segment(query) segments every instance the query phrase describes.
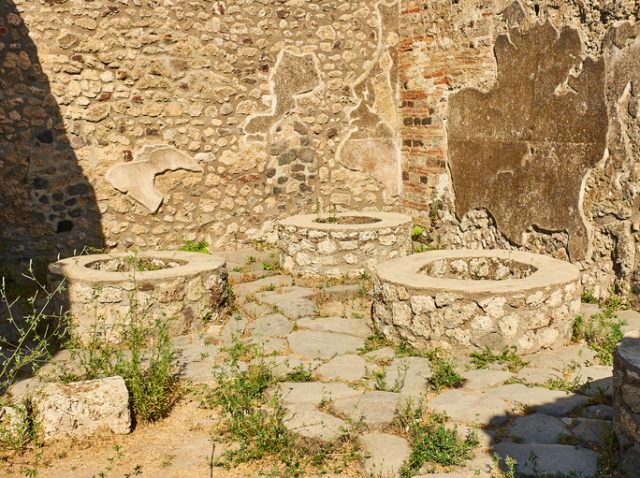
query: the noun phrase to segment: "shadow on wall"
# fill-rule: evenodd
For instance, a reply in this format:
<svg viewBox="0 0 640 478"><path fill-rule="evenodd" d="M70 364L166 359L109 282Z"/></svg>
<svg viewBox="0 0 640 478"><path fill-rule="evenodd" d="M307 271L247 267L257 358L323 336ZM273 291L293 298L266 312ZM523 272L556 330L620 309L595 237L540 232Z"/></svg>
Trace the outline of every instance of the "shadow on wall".
<svg viewBox="0 0 640 478"><path fill-rule="evenodd" d="M51 91L49 80L42 68L36 47L13 0L1 0L0 5L0 165L1 169L0 206L0 275L16 276L30 259L41 268L58 256L66 257L87 247L103 248L104 242L94 190L79 164L72 146L73 138L67 134L59 107Z"/></svg>

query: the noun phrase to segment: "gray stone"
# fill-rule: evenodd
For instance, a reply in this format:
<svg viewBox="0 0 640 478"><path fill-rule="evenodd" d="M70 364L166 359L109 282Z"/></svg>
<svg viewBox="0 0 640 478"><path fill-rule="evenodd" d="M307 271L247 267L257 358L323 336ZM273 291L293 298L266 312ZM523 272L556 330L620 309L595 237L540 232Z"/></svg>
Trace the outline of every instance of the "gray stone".
<svg viewBox="0 0 640 478"><path fill-rule="evenodd" d="M398 476L401 468L405 460L410 456L411 448L407 440L401 437L394 435L378 433L372 433L361 436L359 440L364 452L364 468L366 473L372 477L391 477Z"/></svg>
<svg viewBox="0 0 640 478"><path fill-rule="evenodd" d="M598 304L581 303L580 308L580 313L584 318L588 318L594 315L602 312L602 310Z"/></svg>
<svg viewBox="0 0 640 478"><path fill-rule="evenodd" d="M400 396L396 393L381 391L368 392L356 397L351 397L334 400L333 405L335 410L342 415L346 416L356 422L360 420L366 425L375 426L379 426L389 424L394 418Z"/></svg>
<svg viewBox="0 0 640 478"><path fill-rule="evenodd" d="M301 298L299 299L289 299L275 304L278 311L290 319L295 320L304 317L317 315L318 311L316 304L308 299Z"/></svg>
<svg viewBox="0 0 640 478"><path fill-rule="evenodd" d="M605 437L611 432L611 421L585 418L562 418L562 420L569 428L574 437L579 439L583 443L594 446L599 446L603 445Z"/></svg>
<svg viewBox="0 0 640 478"><path fill-rule="evenodd" d="M481 370L470 370L462 373L464 380L463 388L473 390L481 390L504 384L504 382L513 376L513 374L505 371L485 370L479 369Z"/></svg>
<svg viewBox="0 0 640 478"><path fill-rule="evenodd" d="M246 340L247 343L254 344L257 348L259 353L264 356L268 356L274 354L280 354L286 352L288 348L286 339L277 337L268 337L254 336L247 339Z"/></svg>
<svg viewBox="0 0 640 478"><path fill-rule="evenodd" d="M260 317L260 316L273 313L273 307L265 304L261 304L252 302L241 305L241 309L251 316Z"/></svg>
<svg viewBox="0 0 640 478"><path fill-rule="evenodd" d="M614 415L614 411L613 407L605 405L591 405L593 406L588 406L583 409L582 414L583 417L604 420L612 420Z"/></svg>
<svg viewBox="0 0 640 478"><path fill-rule="evenodd" d="M236 297L240 298L260 292L264 289L270 287L280 287L291 286L292 282L292 278L290 276L282 275L275 275L253 281L234 285L233 290Z"/></svg>
<svg viewBox="0 0 640 478"><path fill-rule="evenodd" d="M320 317L316 318L304 318L297 321L297 326L301 329L305 329L318 331L333 332L347 334L365 338L371 334L371 329L365 320L361 319L349 319L337 317Z"/></svg>
<svg viewBox="0 0 640 478"><path fill-rule="evenodd" d="M350 335L340 334L330 332L310 331L296 331L289 335L288 339L290 347L294 353L311 358L331 358L336 355L340 355L357 352L364 344L364 339Z"/></svg>
<svg viewBox="0 0 640 478"><path fill-rule="evenodd" d="M527 357L530 367L555 370L561 372L568 368L576 364L582 366L596 361L596 353L590 349L580 344L570 345L571 346L561 347L551 350L544 350L539 352L534 355Z"/></svg>
<svg viewBox="0 0 640 478"><path fill-rule="evenodd" d="M622 320L627 323L621 327L624 333L640 330L640 312L634 310L629 309L616 312L617 319Z"/></svg>
<svg viewBox="0 0 640 478"><path fill-rule="evenodd" d="M318 405L323 401L340 399L360 396L361 392L341 383L332 383L310 382L299 383L295 382L284 382L279 384L276 388L281 397L282 403L286 405L299 405L303 404Z"/></svg>
<svg viewBox="0 0 640 478"><path fill-rule="evenodd" d="M593 397L598 396L611 397L613 394L613 370L611 366L593 365L579 369L577 369L570 377L570 379L579 378L586 384L580 392Z"/></svg>
<svg viewBox="0 0 640 478"><path fill-rule="evenodd" d="M180 370L181 376L193 383L209 383L213 381L213 367L216 361L218 349L215 345L206 343L200 341L189 345L185 345L181 347L176 347L176 361L178 369Z"/></svg>
<svg viewBox="0 0 640 478"><path fill-rule="evenodd" d="M384 347L379 349L368 352L363 356L369 360L377 362L391 362L395 357L395 351L390 347Z"/></svg>
<svg viewBox="0 0 640 478"><path fill-rule="evenodd" d="M570 435L570 431L564 422L557 418L549 415L538 413L519 417L515 419L509 428L509 435L513 438L517 439L524 443L556 444L559 440L562 436Z"/></svg>
<svg viewBox="0 0 640 478"><path fill-rule="evenodd" d="M289 430L303 437L325 443L331 443L335 441L347 432L347 426L346 422L334 416L320 411L313 406L305 405L298 405L290 407L283 418L284 425Z"/></svg>
<svg viewBox="0 0 640 478"><path fill-rule="evenodd" d="M354 381L362 379L367 373L366 361L360 356L352 354L348 354L338 356L318 368L317 373L320 377L329 380L335 380Z"/></svg>
<svg viewBox="0 0 640 478"><path fill-rule="evenodd" d="M246 318L234 314L224 326L220 335L220 343L227 346L231 345L235 339L239 339L243 334L247 326L248 322Z"/></svg>
<svg viewBox="0 0 640 478"><path fill-rule="evenodd" d="M556 416L562 416L567 414L574 409L589 402L589 398L585 396L538 387L530 387L520 384L512 384L510 385L505 385L491 389L486 392L487 397L496 397L506 401L526 406L540 413Z"/></svg>
<svg viewBox="0 0 640 478"><path fill-rule="evenodd" d="M418 398L426 392L428 383L432 373L429 359L418 357L406 357L404 358L397 358L385 369L385 383L388 390L400 392L403 397Z"/></svg>
<svg viewBox="0 0 640 478"><path fill-rule="evenodd" d="M280 314L270 314L261 317L250 323L248 327L249 335L257 337L286 337L292 330L292 324L287 318Z"/></svg>
<svg viewBox="0 0 640 478"><path fill-rule="evenodd" d="M428 405L432 411L446 413L453 421L472 424L495 426L499 425L507 421L509 413L511 409L507 401L495 396L488 396L484 393L478 392L459 390L450 390L439 395L430 401Z"/></svg>
<svg viewBox="0 0 640 478"><path fill-rule="evenodd" d="M569 475L573 473L585 478L595 477L597 472L598 454L590 450L566 445L532 444L500 443L494 447L494 451L501 457L503 463L507 456L517 460L516 473L526 476L540 476L545 474L554 475Z"/></svg>
<svg viewBox="0 0 640 478"><path fill-rule="evenodd" d="M527 367L529 366L523 368L517 373L516 377L521 380L523 380L529 384L537 384L542 385L547 383L551 379L559 377L560 371L543 368Z"/></svg>
<svg viewBox="0 0 640 478"><path fill-rule="evenodd" d="M66 385L54 383L47 384L34 395L33 404L35 414L45 441L67 437L89 437L103 428L111 431L116 434L128 434L131 429L131 417L129 407L129 394L123 378L115 376L103 379L77 382Z"/></svg>

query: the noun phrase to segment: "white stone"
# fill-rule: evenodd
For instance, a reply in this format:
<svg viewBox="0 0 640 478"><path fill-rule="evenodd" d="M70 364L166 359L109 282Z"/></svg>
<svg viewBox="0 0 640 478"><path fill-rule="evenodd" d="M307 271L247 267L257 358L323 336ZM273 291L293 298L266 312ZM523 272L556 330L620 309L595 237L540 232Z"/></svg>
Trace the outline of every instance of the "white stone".
<svg viewBox="0 0 640 478"><path fill-rule="evenodd" d="M435 310L435 301L433 297L429 296L413 296L410 300L411 306L413 313L417 315Z"/></svg>
<svg viewBox="0 0 640 478"><path fill-rule="evenodd" d="M45 441L66 437L86 437L94 434L104 428L116 434L128 434L131 429L131 417L129 407L129 395L123 377L116 377L72 383L68 385L53 383L47 385L36 393L33 400L34 411Z"/></svg>

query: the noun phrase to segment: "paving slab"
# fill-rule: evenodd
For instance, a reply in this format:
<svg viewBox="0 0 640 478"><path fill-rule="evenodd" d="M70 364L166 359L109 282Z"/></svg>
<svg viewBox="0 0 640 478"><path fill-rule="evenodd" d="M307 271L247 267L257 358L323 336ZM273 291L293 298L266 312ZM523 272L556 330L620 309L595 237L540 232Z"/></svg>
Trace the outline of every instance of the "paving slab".
<svg viewBox="0 0 640 478"><path fill-rule="evenodd" d="M576 365L583 366L588 364L597 362L596 353L584 345L579 344L575 344L565 347L561 347L551 350L544 350L532 355L525 357L529 361L528 366L536 368L550 369L562 372L569 367Z"/></svg>
<svg viewBox="0 0 640 478"><path fill-rule="evenodd" d="M511 372L503 371L479 369L481 370L470 370L462 372L461 374L464 379L463 388L471 390L482 390L494 387L499 385L503 385L506 380L510 379L513 375Z"/></svg>
<svg viewBox="0 0 640 478"><path fill-rule="evenodd" d="M273 306L258 303L254 302L250 302L245 304L241 305L241 309L247 314L256 317L260 317L260 316L273 313Z"/></svg>
<svg viewBox="0 0 640 478"><path fill-rule="evenodd" d="M633 310L623 310L616 313L617 318L626 322L626 324L622 326L622 331L625 333L640 330L640 312Z"/></svg>
<svg viewBox="0 0 640 478"><path fill-rule="evenodd" d="M276 389L280 394L282 403L286 405L295 404L303 404L318 405L322 402L328 400L337 400L345 398L356 397L361 396L361 392L341 383L303 382L284 382L277 385Z"/></svg>
<svg viewBox="0 0 640 478"><path fill-rule="evenodd" d="M312 406L304 405L296 405L288 409L283 418L284 425L288 430L306 438L316 440L325 443L330 443L334 442L347 432L347 423L343 420L319 410Z"/></svg>
<svg viewBox="0 0 640 478"><path fill-rule="evenodd" d="M316 304L308 299L301 298L297 299L286 299L282 302L275 303L278 311L287 317L292 320L297 320L303 317L312 316L316 316L318 312Z"/></svg>
<svg viewBox="0 0 640 478"><path fill-rule="evenodd" d="M462 423L495 426L502 424L508 420L508 414L512 408L507 401L495 396L488 396L484 393L480 392L459 390L450 390L439 395L434 398L427 404L432 411L446 413L453 421Z"/></svg>
<svg viewBox="0 0 640 478"><path fill-rule="evenodd" d="M293 285L291 276L281 275L275 275L273 276L267 277L257 280L234 285L233 290L235 295L240 298L263 291L266 287L284 287Z"/></svg>
<svg viewBox="0 0 640 478"><path fill-rule="evenodd" d="M395 357L395 351L390 347L384 347L379 349L368 352L363 355L367 360L378 362L391 362Z"/></svg>
<svg viewBox="0 0 640 478"><path fill-rule="evenodd" d="M602 311L601 307L597 304L582 303L580 307L580 312L579 312L584 318L588 318L595 314L601 313Z"/></svg>
<svg viewBox="0 0 640 478"><path fill-rule="evenodd" d="M316 372L321 379L330 380L355 381L364 378L367 373L367 365L365 360L360 356L353 354L346 354L335 357L325 364L317 368Z"/></svg>
<svg viewBox="0 0 640 478"><path fill-rule="evenodd" d="M308 318L310 317L301 319L296 322L298 328L318 331L333 332L352 335L365 338L371 335L371 330L366 320L362 319L349 319L338 317L328 317Z"/></svg>
<svg viewBox="0 0 640 478"><path fill-rule="evenodd" d="M242 336L248 324L248 322L246 318L240 316L234 315L229 320L225 325L222 330L220 336L220 343L226 346L232 345L234 339Z"/></svg>
<svg viewBox="0 0 640 478"><path fill-rule="evenodd" d="M548 381L559 377L563 374L559 371L551 369L531 367L528 366L521 369L516 375L517 379L523 380L529 384L538 384L540 385L548 383Z"/></svg>
<svg viewBox="0 0 640 478"><path fill-rule="evenodd" d="M431 365L428 359L420 357L404 357L402 358L396 358L385 370L385 382L387 390L400 392L403 397L413 398L417 399L427 391L427 386L432 375Z"/></svg>
<svg viewBox="0 0 640 478"><path fill-rule="evenodd" d="M587 403L590 401L589 397L562 391L552 390L540 387L533 387L520 384L511 384L509 385L504 385L488 390L486 393L487 398L494 397L517 404L523 405L540 413L556 416L562 416L567 414L574 409Z"/></svg>
<svg viewBox="0 0 640 478"><path fill-rule="evenodd" d="M544 475L563 475L576 476L584 478L591 478L596 476L597 472L598 454L591 450L567 445L533 444L501 443L494 447L494 451L504 460L508 456L516 460L516 473L519 475L536 477Z"/></svg>
<svg viewBox="0 0 640 478"><path fill-rule="evenodd" d="M351 353L356 353L364 344L364 338L358 337L351 335L330 332L314 331L298 331L291 333L288 337L289 345L293 352L304 357L329 359L337 355L341 355Z"/></svg>
<svg viewBox="0 0 640 478"><path fill-rule="evenodd" d="M571 433L566 423L555 417L540 413L535 413L529 415L518 417L513 421L508 430L509 436L523 443L557 444L562 436L570 436Z"/></svg>
<svg viewBox="0 0 640 478"><path fill-rule="evenodd" d="M569 378L572 379L579 377L585 384L582 392L590 397L603 395L606 397L612 397L613 393L613 370L612 366L594 365L593 365L577 369L571 374Z"/></svg>
<svg viewBox="0 0 640 478"><path fill-rule="evenodd" d="M368 392L356 397L351 397L334 400L333 405L334 409L341 415L348 417L355 422L361 420L364 424L372 426L379 426L389 424L394 418L398 403L400 399L400 395L396 393L381 391Z"/></svg>
<svg viewBox="0 0 640 478"><path fill-rule="evenodd" d="M295 286L283 287L276 291L270 291L262 292L257 294L257 299L261 302L273 305L277 305L288 300L305 299L313 298L317 294L317 290L310 288Z"/></svg>
<svg viewBox="0 0 640 478"><path fill-rule="evenodd" d="M585 418L562 418L562 420L569 428L574 437L578 439L583 443L595 446L602 446L607 435L611 432L612 426L612 422L609 420L604 420Z"/></svg>
<svg viewBox="0 0 640 478"><path fill-rule="evenodd" d="M614 408L610 406L606 405L592 405L585 407L582 411L582 416L585 418L591 418L603 420L613 420L614 414Z"/></svg>
<svg viewBox="0 0 640 478"><path fill-rule="evenodd" d="M411 448L407 440L401 437L394 435L379 433L370 433L360 437L359 441L363 449L364 455L364 461L363 463L365 471L370 477L393 477L398 476L404 462L411 455Z"/></svg>
<svg viewBox="0 0 640 478"><path fill-rule="evenodd" d="M293 327L291 323L284 315L278 314L269 314L261 317L252 322L248 326L248 331L251 336L268 337L285 337L292 331Z"/></svg>
<svg viewBox="0 0 640 478"><path fill-rule="evenodd" d="M259 352L264 356L269 356L275 354L279 354L286 353L288 349L288 343L286 339L278 337L269 337L253 336L245 339L245 342L256 346Z"/></svg>
<svg viewBox="0 0 640 478"><path fill-rule="evenodd" d="M295 357L284 355L277 355L275 356L269 356L262 359L271 369L274 374L278 377L284 377L289 374L298 370L302 367L311 372L315 370L323 362L315 360L301 360Z"/></svg>

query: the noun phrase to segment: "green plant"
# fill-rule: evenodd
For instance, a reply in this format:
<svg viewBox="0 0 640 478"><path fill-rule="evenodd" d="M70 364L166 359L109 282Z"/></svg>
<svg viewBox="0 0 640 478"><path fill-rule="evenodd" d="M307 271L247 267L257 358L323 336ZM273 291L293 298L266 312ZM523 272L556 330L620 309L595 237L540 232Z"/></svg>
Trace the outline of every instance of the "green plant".
<svg viewBox="0 0 640 478"><path fill-rule="evenodd" d="M262 269L265 271L270 271L273 269L273 265L268 261L263 261L262 264Z"/></svg>
<svg viewBox="0 0 640 478"><path fill-rule="evenodd" d="M483 369L492 363L505 364L511 372L517 372L528 364L517 353L515 347L505 347L501 352L497 353L487 346L485 349L479 352L473 352L471 355L471 361L477 369Z"/></svg>
<svg viewBox="0 0 640 478"><path fill-rule="evenodd" d="M584 290L581 294L581 301L582 303L593 304L597 304L598 300L596 296L594 295L592 291L588 290Z"/></svg>
<svg viewBox="0 0 640 478"><path fill-rule="evenodd" d="M455 388L461 386L463 382L463 378L457 373L452 362L450 360L442 358L434 358L431 360L432 374L430 379L430 383L434 390L439 391L445 388Z"/></svg>
<svg viewBox="0 0 640 478"><path fill-rule="evenodd" d="M419 225L414 225L412 229L412 239L415 241L422 237L425 231L425 229Z"/></svg>
<svg viewBox="0 0 640 478"><path fill-rule="evenodd" d="M283 380L289 382L307 382L311 381L312 373L310 369L304 366L304 364L300 364L284 376Z"/></svg>
<svg viewBox="0 0 640 478"><path fill-rule="evenodd" d="M597 475L598 478L618 478L622 476L618 473L620 457L620 450L618 441L616 435L613 430L609 430L609 432L603 437L603 441L598 462Z"/></svg>
<svg viewBox="0 0 640 478"><path fill-rule="evenodd" d="M141 272L158 270L162 269L162 266L154 262L153 259L143 258L139 257L136 253L128 256L124 257L124 260L134 272Z"/></svg>
<svg viewBox="0 0 640 478"><path fill-rule="evenodd" d="M254 264L256 262L256 258L253 256L248 256L246 259L246 263L247 265Z"/></svg>
<svg viewBox="0 0 640 478"><path fill-rule="evenodd" d="M575 319L573 327L573 340L576 342L585 341L590 348L595 351L600 362L604 365L613 365L613 359L616 347L624 335L622 327L626 322L614 320L613 313L609 311L592 315L589 319L585 319L583 316L579 315Z"/></svg>
<svg viewBox="0 0 640 478"><path fill-rule="evenodd" d="M183 246L179 248L180 251L200 253L209 254L209 246L208 242L204 241L197 242L193 241L186 241Z"/></svg>
<svg viewBox="0 0 640 478"><path fill-rule="evenodd" d="M405 430L411 443L411 454L402 467L399 475L403 478L408 478L415 475L426 462L443 466L453 466L462 464L471 457L471 451L479 444L476 433L472 431L463 438L458 435L457 427L447 427L447 416L440 414L425 414L421 404L414 408L411 403L407 403L398 413L400 429Z"/></svg>
<svg viewBox="0 0 640 478"><path fill-rule="evenodd" d="M2 359L0 363L0 395L9 388L21 372L28 371L34 372L52 356L53 352L57 350L65 337L68 323L68 318L61 308L56 309L54 304L65 289L63 280L52 292L48 290L44 283L37 278L31 262L23 277L30 282L33 288L30 296L25 298L19 297L10 298L3 276L0 287L0 299L3 305L4 325L0 332L0 355Z"/></svg>
<svg viewBox="0 0 640 478"><path fill-rule="evenodd" d="M15 404L0 410L0 449L21 450L25 448L36 436L37 428L37 423L33 418L30 408L30 402L26 405L19 405Z"/></svg>

